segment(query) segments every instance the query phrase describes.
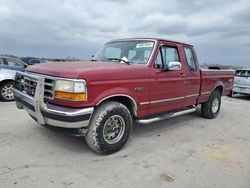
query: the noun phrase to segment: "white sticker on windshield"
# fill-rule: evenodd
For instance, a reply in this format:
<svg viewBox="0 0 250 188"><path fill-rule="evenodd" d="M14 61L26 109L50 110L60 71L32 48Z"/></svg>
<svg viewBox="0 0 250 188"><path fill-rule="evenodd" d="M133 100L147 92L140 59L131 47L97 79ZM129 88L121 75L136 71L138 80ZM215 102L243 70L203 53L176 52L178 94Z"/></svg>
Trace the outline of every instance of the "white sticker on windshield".
<svg viewBox="0 0 250 188"><path fill-rule="evenodd" d="M153 47L153 44L155 43L151 42L144 42L142 43L138 43L136 46L136 48L144 48Z"/></svg>

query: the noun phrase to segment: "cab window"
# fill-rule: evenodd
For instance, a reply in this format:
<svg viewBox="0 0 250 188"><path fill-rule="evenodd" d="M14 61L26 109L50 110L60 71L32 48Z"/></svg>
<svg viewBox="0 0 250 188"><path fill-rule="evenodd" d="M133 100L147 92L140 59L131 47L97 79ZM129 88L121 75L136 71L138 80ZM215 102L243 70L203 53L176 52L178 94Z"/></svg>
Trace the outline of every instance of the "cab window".
<svg viewBox="0 0 250 188"><path fill-rule="evenodd" d="M162 69L167 68L169 62L180 62L178 51L176 47L168 46L164 46L166 45L162 46L161 46L156 59L154 67L157 68Z"/></svg>

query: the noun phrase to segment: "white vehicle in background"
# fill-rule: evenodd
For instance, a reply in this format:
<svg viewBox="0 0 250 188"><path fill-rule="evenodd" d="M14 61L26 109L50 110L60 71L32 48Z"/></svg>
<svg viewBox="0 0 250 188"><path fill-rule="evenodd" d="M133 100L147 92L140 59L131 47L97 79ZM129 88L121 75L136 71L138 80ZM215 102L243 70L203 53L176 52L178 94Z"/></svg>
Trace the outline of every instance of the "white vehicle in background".
<svg viewBox="0 0 250 188"><path fill-rule="evenodd" d="M15 78L16 71L15 70L5 69L0 68L0 100L5 101L13 101L14 99L13 91L12 90Z"/></svg>
<svg viewBox="0 0 250 188"><path fill-rule="evenodd" d="M234 83L232 91L232 96L234 96L234 94L243 94L250 95L250 69L238 69L240 70L236 70L234 79Z"/></svg>

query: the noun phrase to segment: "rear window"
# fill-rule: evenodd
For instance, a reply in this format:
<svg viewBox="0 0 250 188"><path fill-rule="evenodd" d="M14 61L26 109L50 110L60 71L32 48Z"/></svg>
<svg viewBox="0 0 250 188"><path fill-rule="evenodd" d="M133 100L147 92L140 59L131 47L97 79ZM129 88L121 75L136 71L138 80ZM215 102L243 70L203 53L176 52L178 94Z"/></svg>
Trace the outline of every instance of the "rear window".
<svg viewBox="0 0 250 188"><path fill-rule="evenodd" d="M242 77L250 77L250 70L238 70L235 72L235 76Z"/></svg>

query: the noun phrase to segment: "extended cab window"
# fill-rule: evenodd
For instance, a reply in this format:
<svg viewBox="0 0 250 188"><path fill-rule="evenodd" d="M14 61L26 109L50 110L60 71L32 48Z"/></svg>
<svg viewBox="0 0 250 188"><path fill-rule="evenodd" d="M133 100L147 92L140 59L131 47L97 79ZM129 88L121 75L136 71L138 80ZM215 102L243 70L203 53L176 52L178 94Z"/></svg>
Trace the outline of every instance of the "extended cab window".
<svg viewBox="0 0 250 188"><path fill-rule="evenodd" d="M178 51L176 47L168 46L164 46L166 45L162 46L161 47L158 53L155 63L155 68L157 68L162 69L167 67L169 62L179 62L180 60L179 61L179 56Z"/></svg>
<svg viewBox="0 0 250 188"><path fill-rule="evenodd" d="M188 65L188 69L191 70L196 70L196 66L194 58L192 51L192 49L190 48L185 47L184 50L186 58L187 63Z"/></svg>

